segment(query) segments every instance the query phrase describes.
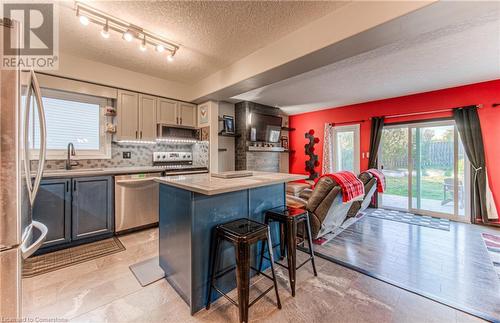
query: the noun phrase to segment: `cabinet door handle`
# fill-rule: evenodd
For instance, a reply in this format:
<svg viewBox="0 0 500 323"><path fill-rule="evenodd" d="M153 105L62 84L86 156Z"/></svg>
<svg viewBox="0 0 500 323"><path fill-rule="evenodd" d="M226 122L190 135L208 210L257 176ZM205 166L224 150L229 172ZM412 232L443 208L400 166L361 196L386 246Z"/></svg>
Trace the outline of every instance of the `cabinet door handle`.
<svg viewBox="0 0 500 323"><path fill-rule="evenodd" d="M179 117L176 117L176 124L179 124Z"/></svg>
<svg viewBox="0 0 500 323"><path fill-rule="evenodd" d="M138 138L138 132L136 129L135 136L137 140Z"/></svg>
<svg viewBox="0 0 500 323"><path fill-rule="evenodd" d="M180 123L182 126L182 117L180 117Z"/></svg>
<svg viewBox="0 0 500 323"><path fill-rule="evenodd" d="M75 184L77 184L75 180L73 183L73 191L77 192L76 191L77 189L77 185Z"/></svg>
<svg viewBox="0 0 500 323"><path fill-rule="evenodd" d="M69 182L66 182L66 186L65 184L66 188L66 192L69 192L69 186L70 186Z"/></svg>

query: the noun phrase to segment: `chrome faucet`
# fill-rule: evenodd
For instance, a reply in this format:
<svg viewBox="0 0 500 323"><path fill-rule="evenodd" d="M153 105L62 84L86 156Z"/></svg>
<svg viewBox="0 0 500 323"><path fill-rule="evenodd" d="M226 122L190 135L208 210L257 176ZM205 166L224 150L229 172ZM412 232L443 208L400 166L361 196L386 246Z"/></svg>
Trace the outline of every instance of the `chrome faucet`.
<svg viewBox="0 0 500 323"><path fill-rule="evenodd" d="M74 146L72 142L69 142L67 148L67 155L66 166L66 170L71 170L73 166L75 166L79 165L79 162L77 161L73 161L71 160L71 156L75 156L75 150Z"/></svg>

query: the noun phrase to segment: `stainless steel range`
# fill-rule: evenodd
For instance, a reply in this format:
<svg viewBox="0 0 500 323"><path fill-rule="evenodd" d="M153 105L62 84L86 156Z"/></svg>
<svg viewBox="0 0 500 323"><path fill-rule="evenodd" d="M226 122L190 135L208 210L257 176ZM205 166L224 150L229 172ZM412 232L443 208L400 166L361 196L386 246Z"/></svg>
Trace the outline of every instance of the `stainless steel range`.
<svg viewBox="0 0 500 323"><path fill-rule="evenodd" d="M199 173L208 172L208 168L199 166L193 165L193 156L191 152L153 152L153 165L164 171L166 176L172 173L184 172L189 173Z"/></svg>

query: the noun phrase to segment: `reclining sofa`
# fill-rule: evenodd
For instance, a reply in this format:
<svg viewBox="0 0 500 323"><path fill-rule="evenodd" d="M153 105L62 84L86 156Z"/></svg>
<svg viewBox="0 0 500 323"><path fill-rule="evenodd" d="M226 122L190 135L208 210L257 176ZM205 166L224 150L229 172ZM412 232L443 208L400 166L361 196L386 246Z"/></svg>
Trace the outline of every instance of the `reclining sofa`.
<svg viewBox="0 0 500 323"><path fill-rule="evenodd" d="M318 181L313 189L309 188L305 185L301 184L301 191L297 193L297 186L291 185L294 188L287 188L287 204L289 207L304 208L309 212L313 239L317 239L339 227L349 217L353 217L367 208L376 189L376 179L369 172L363 172L357 177L362 181L365 186L365 195L362 201L352 201L345 203L342 202L342 194L341 187L337 184L335 180L329 177L323 177Z"/></svg>

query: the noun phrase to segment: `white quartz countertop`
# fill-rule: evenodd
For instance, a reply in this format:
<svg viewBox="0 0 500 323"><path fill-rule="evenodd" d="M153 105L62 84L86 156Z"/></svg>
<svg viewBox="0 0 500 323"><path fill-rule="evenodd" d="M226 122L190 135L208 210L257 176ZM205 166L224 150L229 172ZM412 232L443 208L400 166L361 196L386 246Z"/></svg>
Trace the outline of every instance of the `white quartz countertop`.
<svg viewBox="0 0 500 323"><path fill-rule="evenodd" d="M125 174L150 173L158 172L159 173L163 172L165 169L152 166L139 166L135 167L125 167L103 168L75 168L71 170L60 169L58 170L45 170L43 174L43 178L69 177L88 176L114 175ZM179 170L179 172L168 172L172 174L172 175L193 172L189 170Z"/></svg>
<svg viewBox="0 0 500 323"><path fill-rule="evenodd" d="M214 177L209 174L201 174L185 175L162 177L154 178L157 182L190 191L206 195L213 195L230 192L253 188L289 182L297 180L306 179L308 175L266 172L251 172L254 174L248 177L232 178L222 178Z"/></svg>

